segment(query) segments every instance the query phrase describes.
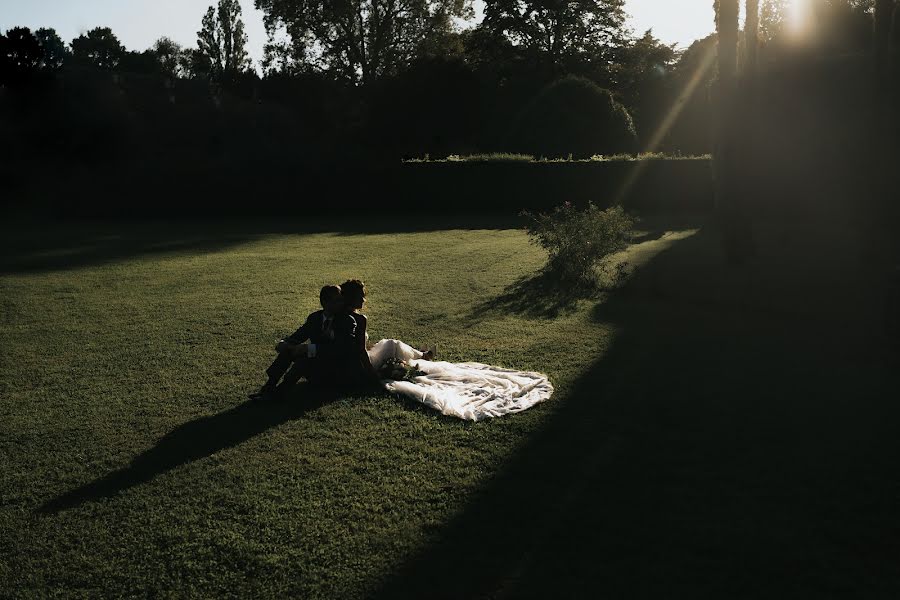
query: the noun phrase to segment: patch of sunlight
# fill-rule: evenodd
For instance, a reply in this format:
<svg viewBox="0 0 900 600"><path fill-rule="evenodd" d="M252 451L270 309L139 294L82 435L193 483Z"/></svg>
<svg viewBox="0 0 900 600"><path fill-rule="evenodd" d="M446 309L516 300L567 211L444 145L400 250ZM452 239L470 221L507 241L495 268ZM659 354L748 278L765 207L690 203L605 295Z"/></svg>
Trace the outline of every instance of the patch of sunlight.
<svg viewBox="0 0 900 600"><path fill-rule="evenodd" d="M664 233L657 238L633 244L623 251L613 255L612 260L616 263L627 262L629 272L640 268L677 243L685 240L697 234L701 230L698 228L662 232Z"/></svg>

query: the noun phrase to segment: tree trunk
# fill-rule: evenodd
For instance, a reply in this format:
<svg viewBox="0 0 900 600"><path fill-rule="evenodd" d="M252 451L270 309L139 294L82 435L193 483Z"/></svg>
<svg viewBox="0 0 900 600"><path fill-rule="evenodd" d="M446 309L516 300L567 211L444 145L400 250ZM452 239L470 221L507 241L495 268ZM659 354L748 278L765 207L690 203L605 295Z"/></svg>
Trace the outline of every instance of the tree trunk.
<svg viewBox="0 0 900 600"><path fill-rule="evenodd" d="M725 254L731 264L742 264L752 252L750 227L744 207L744 194L741 188L741 168L740 155L743 141L740 134L742 115L738 114L737 67L739 0L718 0L717 9L718 55L718 92L719 96L717 138L715 150L716 200L717 215L722 229Z"/></svg>
<svg viewBox="0 0 900 600"><path fill-rule="evenodd" d="M759 15L759 0L746 0L745 38L746 50L746 73L749 79L755 80L757 70L758 58Z"/></svg>
<svg viewBox="0 0 900 600"><path fill-rule="evenodd" d="M891 48L891 35L894 6L894 0L875 0L874 15L874 36L876 80L879 85L885 85L889 76L889 68Z"/></svg>

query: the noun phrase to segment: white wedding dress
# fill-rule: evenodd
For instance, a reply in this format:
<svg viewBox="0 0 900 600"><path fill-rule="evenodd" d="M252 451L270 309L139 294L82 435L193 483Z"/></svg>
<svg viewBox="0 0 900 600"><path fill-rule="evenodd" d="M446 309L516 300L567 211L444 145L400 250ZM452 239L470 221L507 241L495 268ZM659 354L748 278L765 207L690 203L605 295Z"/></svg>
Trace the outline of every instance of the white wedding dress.
<svg viewBox="0 0 900 600"><path fill-rule="evenodd" d="M450 416L476 421L522 411L550 398L555 389L544 374L518 371L471 362L465 363L454 363L424 360L422 352L398 340L387 339L377 342L368 352L370 362L377 371L390 358L400 359L425 374L413 377L412 381L401 381L387 380L383 382L387 390L405 396Z"/></svg>

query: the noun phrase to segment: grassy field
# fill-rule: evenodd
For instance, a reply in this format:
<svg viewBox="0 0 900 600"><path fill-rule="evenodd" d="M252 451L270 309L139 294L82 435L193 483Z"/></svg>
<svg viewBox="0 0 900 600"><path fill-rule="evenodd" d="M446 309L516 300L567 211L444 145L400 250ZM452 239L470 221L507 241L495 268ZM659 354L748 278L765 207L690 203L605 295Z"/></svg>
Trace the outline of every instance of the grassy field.
<svg viewBox="0 0 900 600"><path fill-rule="evenodd" d="M850 234L783 226L765 229L755 265L737 270L724 267L712 228L651 226L626 256L635 269L626 288L594 299L573 298L537 276L544 257L518 229L455 229L447 223L417 231L398 223L332 234L345 224L91 225L8 229L0 265L0 596L99 595L346 598L589 597L835 597L891 597L900 592L900 481L895 464L900 448L897 360L881 339L879 277ZM368 282L370 335L436 345L443 360L473 360L548 373L559 391L551 401L517 416L475 424L461 422L387 395L322 402L304 390L283 405L245 402L272 357L271 345L315 308L318 287L351 276Z"/></svg>

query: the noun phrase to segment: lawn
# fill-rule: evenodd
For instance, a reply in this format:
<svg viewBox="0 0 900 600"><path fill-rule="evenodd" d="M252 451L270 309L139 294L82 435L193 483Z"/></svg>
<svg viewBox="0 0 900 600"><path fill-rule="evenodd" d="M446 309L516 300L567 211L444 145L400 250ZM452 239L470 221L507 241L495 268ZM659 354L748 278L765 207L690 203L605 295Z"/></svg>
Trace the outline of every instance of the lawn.
<svg viewBox="0 0 900 600"><path fill-rule="evenodd" d="M625 288L593 298L573 298L536 276L545 257L520 230L504 228L413 228L402 222L333 233L347 224L91 224L7 229L3 243L0 332L0 596L100 595L347 598L665 596L890 596L900 592L900 482L894 462L900 448L896 359L880 337L878 273L857 256L853 236L784 226L766 229L755 265L735 271L724 266L712 227L653 225L626 254L634 273ZM519 415L473 425L386 395L323 401L302 390L287 403L245 402L272 357L272 344L316 308L319 286L357 276L369 285L370 335L436 345L445 361L473 360L547 373L558 389L551 401Z"/></svg>

